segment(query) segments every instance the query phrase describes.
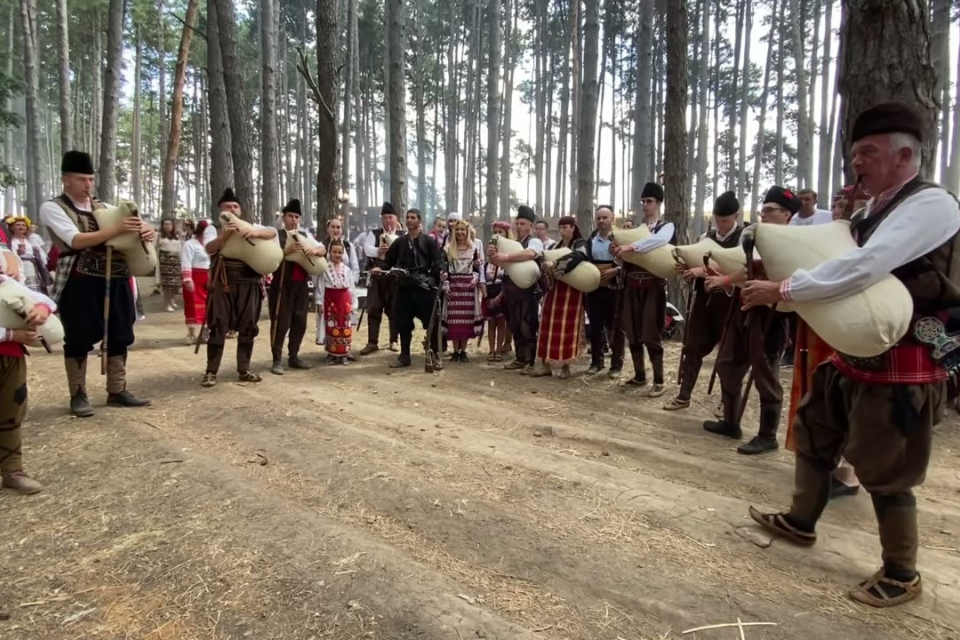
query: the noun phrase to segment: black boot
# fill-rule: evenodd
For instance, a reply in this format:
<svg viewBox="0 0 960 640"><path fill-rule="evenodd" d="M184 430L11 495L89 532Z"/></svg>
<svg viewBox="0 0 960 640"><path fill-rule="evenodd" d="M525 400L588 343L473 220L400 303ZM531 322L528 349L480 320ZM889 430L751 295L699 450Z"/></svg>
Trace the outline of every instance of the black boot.
<svg viewBox="0 0 960 640"><path fill-rule="evenodd" d="M111 406L127 407L131 408L149 406L152 401L138 398L126 389L125 372L125 363L126 357L121 355L108 357L107 366L107 387L108 393L107 404Z"/></svg>
<svg viewBox="0 0 960 640"><path fill-rule="evenodd" d="M412 334L408 332L400 335L401 350L397 360L389 365L392 368L401 368L411 366L411 359L410 350L412 338Z"/></svg>
<svg viewBox="0 0 960 640"><path fill-rule="evenodd" d="M734 439L742 439L742 431L739 425L723 421L707 421L703 423L703 428L708 432Z"/></svg>
<svg viewBox="0 0 960 640"><path fill-rule="evenodd" d="M78 417L92 417L95 413L94 408L89 404L85 386L87 357L77 358L66 357L65 362L66 372L68 380L68 385L71 397L70 406L71 414Z"/></svg>
<svg viewBox="0 0 960 640"><path fill-rule="evenodd" d="M758 434L747 443L737 448L738 453L745 455L756 455L777 450L779 447L776 437L779 425L780 415L780 407L761 406L760 417L760 428Z"/></svg>

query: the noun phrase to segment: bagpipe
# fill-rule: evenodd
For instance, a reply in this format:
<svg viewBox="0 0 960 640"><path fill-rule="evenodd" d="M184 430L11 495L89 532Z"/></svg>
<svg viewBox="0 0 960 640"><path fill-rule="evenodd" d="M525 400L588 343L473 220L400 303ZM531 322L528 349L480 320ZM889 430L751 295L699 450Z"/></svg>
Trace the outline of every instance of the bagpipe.
<svg viewBox="0 0 960 640"><path fill-rule="evenodd" d="M220 252L223 257L239 260L261 275L274 273L284 259L283 250L274 238L259 238L243 237L236 233L232 233L224 242ZM254 231L254 226L229 212L222 212L218 215L223 226L233 225L242 230Z"/></svg>

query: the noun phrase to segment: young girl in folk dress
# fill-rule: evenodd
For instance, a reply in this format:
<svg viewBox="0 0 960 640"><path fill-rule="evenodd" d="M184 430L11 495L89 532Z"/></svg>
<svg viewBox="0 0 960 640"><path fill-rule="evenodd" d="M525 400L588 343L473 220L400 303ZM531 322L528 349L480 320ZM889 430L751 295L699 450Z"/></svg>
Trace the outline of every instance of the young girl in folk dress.
<svg viewBox="0 0 960 640"><path fill-rule="evenodd" d="M501 362L503 353L508 352L509 331L507 327L505 312L501 297L504 273L503 268L486 260L483 265L480 273L481 305L483 317L487 322L487 332L489 351L487 362ZM494 222L492 234L510 238L510 222Z"/></svg>
<svg viewBox="0 0 960 640"><path fill-rule="evenodd" d="M468 362L466 349L470 340L481 333L483 321L477 292L480 278L480 265L481 253L474 241L474 232L467 221L457 220L451 232L452 236L445 249L447 264L447 269L441 275L444 300L442 322L443 329L453 346L451 361Z"/></svg>
<svg viewBox="0 0 960 640"><path fill-rule="evenodd" d="M328 364L348 364L352 341L352 330L351 317L357 301L355 286L355 275L344 261L344 242L339 239L333 239L329 246L330 263L328 269L323 275L323 309L326 335L324 341Z"/></svg>
<svg viewBox="0 0 960 640"><path fill-rule="evenodd" d="M560 378L570 377L569 363L577 358L580 350L584 311L583 293L553 277L553 264L547 261L543 266L543 271L550 283L549 290L545 297L540 321L537 356L540 361L539 365L530 375L535 376L552 376L549 362L559 362L562 366ZM585 242L574 217L566 216L559 221L561 239L555 248L568 248L574 251L580 250L585 246Z"/></svg>
<svg viewBox="0 0 960 640"><path fill-rule="evenodd" d="M160 283L167 312L174 312L177 307L174 298L181 289L182 285L181 272L181 252L183 243L172 219L164 219L161 223L161 228L157 238L157 244L160 278Z"/></svg>

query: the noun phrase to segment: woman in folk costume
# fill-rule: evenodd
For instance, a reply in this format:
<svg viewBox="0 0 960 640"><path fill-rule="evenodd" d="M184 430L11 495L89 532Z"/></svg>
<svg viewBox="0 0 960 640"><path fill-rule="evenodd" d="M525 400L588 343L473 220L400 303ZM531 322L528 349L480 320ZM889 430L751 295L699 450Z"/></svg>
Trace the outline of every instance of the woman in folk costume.
<svg viewBox="0 0 960 640"><path fill-rule="evenodd" d="M560 378L570 377L569 363L579 356L584 312L583 293L553 277L553 263L545 262L541 268L549 285L544 301L540 321L537 355L539 362L538 366L530 375L535 376L552 376L550 362L559 362L562 366ZM560 219L559 224L561 239L554 248L568 248L574 251L583 250L586 243L574 218L569 215Z"/></svg>
<svg viewBox="0 0 960 640"><path fill-rule="evenodd" d="M167 312L174 312L177 307L174 300L175 296L182 289L181 268L181 251L183 244L181 237L172 219L164 219L161 223L161 227L158 235L157 248L160 276L160 283Z"/></svg>
<svg viewBox="0 0 960 640"><path fill-rule="evenodd" d="M509 332L501 295L503 287L503 278L505 273L502 267L486 260L482 266L480 276L481 302L481 309L483 317L487 322L487 332L489 349L488 362L501 362L503 353L508 352ZM509 222L499 221L493 224L493 234L512 239L511 227Z"/></svg>
<svg viewBox="0 0 960 640"><path fill-rule="evenodd" d="M40 346L36 328L45 323L50 314L57 310L55 303L44 294L27 288L21 283L22 271L18 273L25 265L15 254L4 249L0 254L0 282L5 282L5 286L13 286L28 294L36 305L26 314L30 329L10 329L0 326L0 486L25 495L34 494L42 491L42 485L25 473L22 458L22 444L21 425L26 414L28 405L26 354L26 346Z"/></svg>
<svg viewBox="0 0 960 640"><path fill-rule="evenodd" d="M315 238L329 248L334 241L339 241L343 248L343 254L342 259L345 266L350 270L356 285L360 275L360 267L357 255L356 243L351 243L344 235L344 222L339 218L332 218L327 222L326 239ZM325 345L325 329L324 290L325 278L317 275L314 279L314 296L317 316L316 345ZM355 359L352 354L348 354L349 359ZM357 305L352 306L355 310Z"/></svg>
<svg viewBox="0 0 960 640"><path fill-rule="evenodd" d="M320 278L323 282L322 310L324 315L325 335L325 347L328 363L348 364L352 342L352 314L357 305L355 282L357 275L345 261L345 241L338 238L329 242L330 263L328 269Z"/></svg>
<svg viewBox="0 0 960 640"><path fill-rule="evenodd" d="M31 220L25 216L10 216L5 221L10 231L9 249L21 260L24 283L31 290L47 294L49 286L52 282L47 267L47 255L43 247L42 239L35 233L30 233L32 226Z"/></svg>
<svg viewBox="0 0 960 640"><path fill-rule="evenodd" d="M207 220L201 220L193 230L192 236L183 243L180 256L180 264L184 303L184 312L188 333L186 339L187 344L194 344L197 338L196 332L205 322L210 262L210 258L204 247L211 234L215 236L215 230ZM206 340L205 334L201 339Z"/></svg>
<svg viewBox="0 0 960 640"><path fill-rule="evenodd" d="M470 224L462 220L457 220L451 231L451 239L445 249L446 269L441 275L444 298L442 325L447 338L454 346L451 361L468 362L466 348L470 340L482 332L483 320L478 297L478 287L480 280L480 262L482 253L474 241L474 232Z"/></svg>

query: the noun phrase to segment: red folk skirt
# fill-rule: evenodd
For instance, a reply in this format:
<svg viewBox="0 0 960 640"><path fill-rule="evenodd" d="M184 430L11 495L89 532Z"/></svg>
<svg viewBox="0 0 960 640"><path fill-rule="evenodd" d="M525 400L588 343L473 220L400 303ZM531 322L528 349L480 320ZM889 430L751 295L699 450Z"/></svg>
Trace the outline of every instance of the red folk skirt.
<svg viewBox="0 0 960 640"><path fill-rule="evenodd" d="M352 305L351 293L349 289L334 289L327 286L324 290L324 300L323 304L325 328L325 351L332 356L345 356L350 353L352 341L352 327L351 323Z"/></svg>
<svg viewBox="0 0 960 640"><path fill-rule="evenodd" d="M183 286L184 310L185 320L187 325L202 325L205 319L207 298L208 294L208 282L209 274L207 269L202 269L194 268L191 272L191 277L194 284L194 291L189 291Z"/></svg>
<svg viewBox="0 0 960 640"><path fill-rule="evenodd" d="M442 322L443 329L450 340L468 340L481 334L483 324L483 317L477 294L477 285L474 281L475 273L465 274L448 274L449 292L445 300Z"/></svg>
<svg viewBox="0 0 960 640"><path fill-rule="evenodd" d="M803 398L804 392L810 390L815 369L821 364L830 359L834 352L833 348L826 343L798 317L797 322L797 335L795 341L795 353L793 377L788 414L786 442L786 448L790 451L796 451L794 424L799 404ZM803 351L806 351L806 379L804 382L802 373Z"/></svg>
<svg viewBox="0 0 960 640"><path fill-rule="evenodd" d="M562 363L576 359L579 354L580 340L583 322L583 293L564 283L554 279L553 287L547 294L544 300L539 329L537 358Z"/></svg>

